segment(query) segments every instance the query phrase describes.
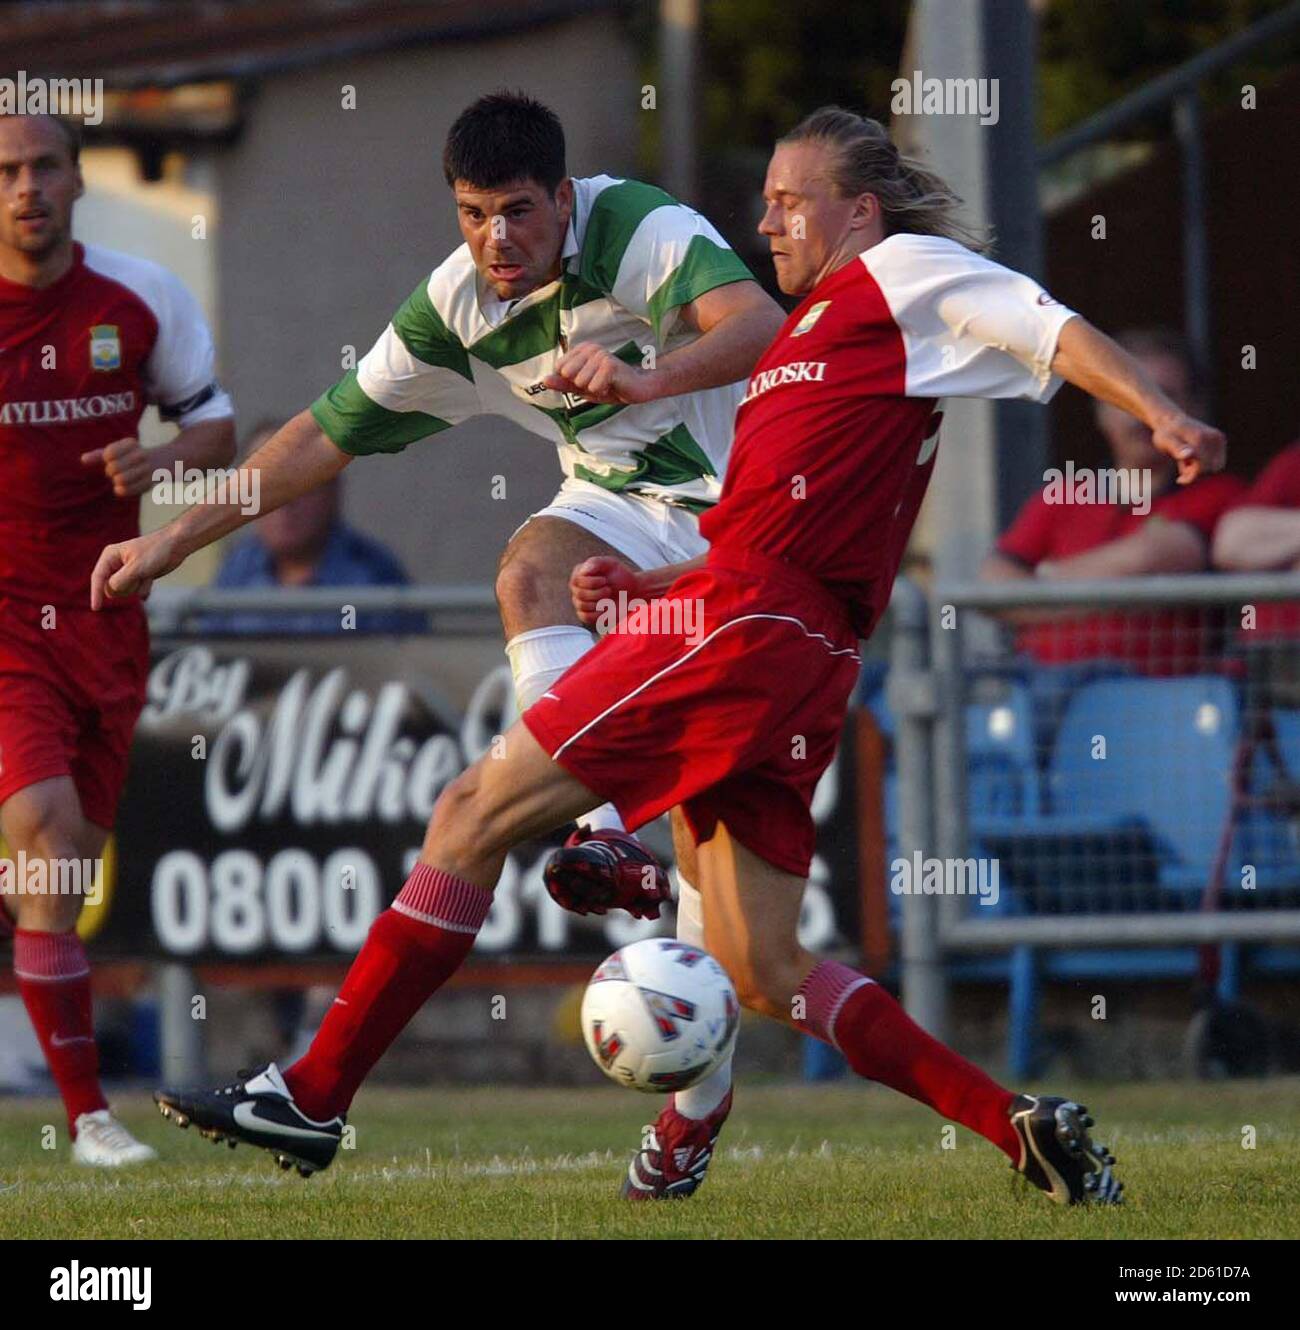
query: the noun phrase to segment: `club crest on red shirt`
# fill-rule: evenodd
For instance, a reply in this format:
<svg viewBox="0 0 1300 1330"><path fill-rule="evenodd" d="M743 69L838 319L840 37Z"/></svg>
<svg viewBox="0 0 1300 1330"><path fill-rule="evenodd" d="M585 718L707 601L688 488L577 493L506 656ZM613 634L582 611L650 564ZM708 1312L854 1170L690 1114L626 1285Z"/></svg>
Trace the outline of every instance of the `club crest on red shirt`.
<svg viewBox="0 0 1300 1330"><path fill-rule="evenodd" d="M122 362L122 352L119 326L115 325L95 325L90 328L90 359L91 369L95 371L108 372L120 369Z"/></svg>
<svg viewBox="0 0 1300 1330"><path fill-rule="evenodd" d="M831 302L828 300L815 303L803 317L789 335L795 337L805 334L813 327Z"/></svg>

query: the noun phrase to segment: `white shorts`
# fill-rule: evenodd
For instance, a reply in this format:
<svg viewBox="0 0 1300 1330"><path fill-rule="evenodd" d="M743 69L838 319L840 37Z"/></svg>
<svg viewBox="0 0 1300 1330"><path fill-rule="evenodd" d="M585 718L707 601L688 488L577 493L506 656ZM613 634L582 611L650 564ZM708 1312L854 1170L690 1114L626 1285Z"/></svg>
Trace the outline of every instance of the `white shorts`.
<svg viewBox="0 0 1300 1330"><path fill-rule="evenodd" d="M617 493L578 478L567 478L550 504L531 516L557 517L577 524L620 552L639 569L648 569L690 560L708 551L708 541L700 534L697 515L687 509L634 493Z"/></svg>

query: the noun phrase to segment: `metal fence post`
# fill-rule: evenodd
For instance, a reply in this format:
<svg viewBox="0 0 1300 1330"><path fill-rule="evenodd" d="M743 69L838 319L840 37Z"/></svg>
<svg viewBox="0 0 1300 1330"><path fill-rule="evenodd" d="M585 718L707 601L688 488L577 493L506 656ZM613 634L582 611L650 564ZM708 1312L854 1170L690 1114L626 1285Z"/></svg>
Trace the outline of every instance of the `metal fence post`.
<svg viewBox="0 0 1300 1330"><path fill-rule="evenodd" d="M933 727L933 751L934 853L940 858L956 860L965 857L968 848L965 709L964 620L969 611L937 595L931 609L930 646L935 695L935 717ZM963 901L956 897L941 897L939 925L945 930L962 913Z"/></svg>
<svg viewBox="0 0 1300 1330"><path fill-rule="evenodd" d="M1183 283L1185 329L1194 360L1201 394L1207 410L1212 411L1215 386L1210 299L1210 263L1206 209L1204 133L1199 92L1195 86L1175 99L1173 121L1180 152L1182 169Z"/></svg>
<svg viewBox="0 0 1300 1330"><path fill-rule="evenodd" d="M931 763L931 731L935 709L933 682L928 669L928 624L925 597L914 584L900 578L895 584L891 604L892 631L890 672L887 684L887 700L896 718L896 765L898 778L899 854L907 861L918 851L923 857L930 852L933 835ZM947 1021L947 987L939 938L936 898L915 892L902 896L901 983L904 1008L924 1028L940 1040L945 1037Z"/></svg>
<svg viewBox="0 0 1300 1330"><path fill-rule="evenodd" d="M1008 1022L1008 1068L1013 1078L1025 1081L1038 1073L1039 1015L1041 988L1038 950L1032 946L1022 945L1011 948L1009 957L1010 991Z"/></svg>
<svg viewBox="0 0 1300 1330"><path fill-rule="evenodd" d="M197 977L191 967L178 963L164 963L157 968L158 980L160 1023L160 1060L164 1082L188 1084L203 1082L206 1078L206 1063L202 1020L196 1018L192 1002L198 991Z"/></svg>

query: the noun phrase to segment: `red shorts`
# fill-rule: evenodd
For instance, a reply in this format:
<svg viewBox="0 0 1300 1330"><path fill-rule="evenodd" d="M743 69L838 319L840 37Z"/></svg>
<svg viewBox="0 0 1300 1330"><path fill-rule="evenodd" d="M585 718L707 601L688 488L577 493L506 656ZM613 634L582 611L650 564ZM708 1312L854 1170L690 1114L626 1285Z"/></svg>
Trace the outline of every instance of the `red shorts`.
<svg viewBox="0 0 1300 1330"><path fill-rule="evenodd" d="M616 808L630 830L681 804L697 842L710 838L719 820L745 846L783 871L807 876L816 839L810 808L816 786L835 753L860 666L857 637L844 607L808 574L764 556L714 551L706 568L683 575L647 613L632 614L619 631L608 634L523 715L524 723L555 761Z"/></svg>
<svg viewBox="0 0 1300 1330"><path fill-rule="evenodd" d="M111 829L125 780L132 734L144 701L149 661L147 619L136 607L94 613L87 609L57 607L52 627L42 627L42 606L10 597L0 597L0 805L24 787L59 775L73 778L85 817L97 825Z"/></svg>

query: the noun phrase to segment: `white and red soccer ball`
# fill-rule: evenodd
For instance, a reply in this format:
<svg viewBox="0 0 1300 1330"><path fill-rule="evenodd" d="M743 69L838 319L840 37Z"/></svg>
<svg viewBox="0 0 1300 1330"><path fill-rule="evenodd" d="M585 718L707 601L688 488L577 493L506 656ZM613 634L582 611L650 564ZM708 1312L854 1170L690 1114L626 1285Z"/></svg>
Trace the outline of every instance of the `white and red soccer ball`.
<svg viewBox="0 0 1300 1330"><path fill-rule="evenodd" d="M722 967L710 954L692 945L667 938L652 938L628 945L608 957L592 975L581 1004L582 1034L593 1060L615 1083L648 1093L664 1093L687 1088L708 1076L733 1049L741 1011L733 985Z"/></svg>

